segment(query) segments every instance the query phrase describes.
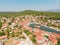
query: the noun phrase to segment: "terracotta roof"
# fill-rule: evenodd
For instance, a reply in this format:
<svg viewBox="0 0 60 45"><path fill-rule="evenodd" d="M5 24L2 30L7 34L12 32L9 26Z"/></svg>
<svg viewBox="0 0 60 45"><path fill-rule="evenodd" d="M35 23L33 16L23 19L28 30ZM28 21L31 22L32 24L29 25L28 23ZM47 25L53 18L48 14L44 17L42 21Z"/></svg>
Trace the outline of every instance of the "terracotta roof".
<svg viewBox="0 0 60 45"><path fill-rule="evenodd" d="M18 31L16 30L12 30L12 32L16 33Z"/></svg>
<svg viewBox="0 0 60 45"><path fill-rule="evenodd" d="M27 28L23 27L21 28L24 30Z"/></svg>
<svg viewBox="0 0 60 45"><path fill-rule="evenodd" d="M32 28L27 26L22 28L26 29L28 29L26 30L32 31Z"/></svg>
<svg viewBox="0 0 60 45"><path fill-rule="evenodd" d="M42 35L42 32L38 31L40 32L34 32L35 35Z"/></svg>
<svg viewBox="0 0 60 45"><path fill-rule="evenodd" d="M28 30L32 31L32 28L30 27L28 27Z"/></svg>
<svg viewBox="0 0 60 45"><path fill-rule="evenodd" d="M35 43L35 45L39 45L39 43Z"/></svg>
<svg viewBox="0 0 60 45"><path fill-rule="evenodd" d="M37 31L35 32L39 32L43 33L45 31L43 30L38 29L40 28L35 28L33 29Z"/></svg>
<svg viewBox="0 0 60 45"><path fill-rule="evenodd" d="M38 28L34 28L34 30L41 30Z"/></svg>
<svg viewBox="0 0 60 45"><path fill-rule="evenodd" d="M40 29L39 31L43 33L46 31Z"/></svg>
<svg viewBox="0 0 60 45"><path fill-rule="evenodd" d="M8 36L6 35L2 36L0 36L0 39L6 38Z"/></svg>
<svg viewBox="0 0 60 45"><path fill-rule="evenodd" d="M15 19L14 22L17 22L17 19Z"/></svg>
<svg viewBox="0 0 60 45"><path fill-rule="evenodd" d="M7 26L7 23L5 23L1 26Z"/></svg>
<svg viewBox="0 0 60 45"><path fill-rule="evenodd" d="M34 33L36 36L39 35L39 32L34 32Z"/></svg>
<svg viewBox="0 0 60 45"><path fill-rule="evenodd" d="M23 26L24 25L28 24L29 20L27 19L23 22Z"/></svg>
<svg viewBox="0 0 60 45"><path fill-rule="evenodd" d="M60 38L60 34L55 33L51 33L58 38Z"/></svg>
<svg viewBox="0 0 60 45"><path fill-rule="evenodd" d="M43 39L42 35L38 35L36 36L37 40L42 40Z"/></svg>
<svg viewBox="0 0 60 45"><path fill-rule="evenodd" d="M39 33L41 32L34 32L35 36L36 34L36 39L38 40L42 40L43 38L42 34Z"/></svg>
<svg viewBox="0 0 60 45"><path fill-rule="evenodd" d="M52 36L47 37L54 43L57 43L58 42L57 39L56 39Z"/></svg>
<svg viewBox="0 0 60 45"><path fill-rule="evenodd" d="M16 42L16 44L20 44L20 42Z"/></svg>
<svg viewBox="0 0 60 45"><path fill-rule="evenodd" d="M22 26L23 24L23 22L19 22L19 25Z"/></svg>

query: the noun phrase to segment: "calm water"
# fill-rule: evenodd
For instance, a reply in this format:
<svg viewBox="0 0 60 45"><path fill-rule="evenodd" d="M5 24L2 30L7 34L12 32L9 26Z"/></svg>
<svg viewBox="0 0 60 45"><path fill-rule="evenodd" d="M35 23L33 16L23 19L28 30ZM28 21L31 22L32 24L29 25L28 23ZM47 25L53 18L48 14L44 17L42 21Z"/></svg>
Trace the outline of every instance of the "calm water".
<svg viewBox="0 0 60 45"><path fill-rule="evenodd" d="M30 24L29 26L33 28L37 26L40 26L40 29L48 32L54 32L60 34L60 31L57 31L53 29L43 26L42 26L38 24Z"/></svg>

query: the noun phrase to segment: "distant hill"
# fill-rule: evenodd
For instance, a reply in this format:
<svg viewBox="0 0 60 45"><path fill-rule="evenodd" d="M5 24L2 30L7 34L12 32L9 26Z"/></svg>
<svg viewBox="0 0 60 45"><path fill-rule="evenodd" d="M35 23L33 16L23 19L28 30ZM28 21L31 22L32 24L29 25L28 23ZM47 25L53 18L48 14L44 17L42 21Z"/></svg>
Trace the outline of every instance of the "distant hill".
<svg viewBox="0 0 60 45"><path fill-rule="evenodd" d="M7 17L14 16L20 16L25 15L23 16L28 15L33 15L34 16L39 15L44 16L42 15L48 16L55 19L60 19L60 12L49 12L47 11L43 12L45 11L41 11L29 10L23 10L25 11L15 12L0 12L0 17L3 16Z"/></svg>
<svg viewBox="0 0 60 45"><path fill-rule="evenodd" d="M46 11L48 12L60 12L60 9L50 9L48 10Z"/></svg>

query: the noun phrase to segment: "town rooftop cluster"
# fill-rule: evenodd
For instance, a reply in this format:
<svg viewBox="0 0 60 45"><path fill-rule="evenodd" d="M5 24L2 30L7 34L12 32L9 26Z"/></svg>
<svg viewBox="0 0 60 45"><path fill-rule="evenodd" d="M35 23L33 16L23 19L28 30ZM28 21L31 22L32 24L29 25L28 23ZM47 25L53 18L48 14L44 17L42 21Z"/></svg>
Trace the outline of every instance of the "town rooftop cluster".
<svg viewBox="0 0 60 45"><path fill-rule="evenodd" d="M28 25L33 24L33 22L36 23L38 23L34 17L35 16L29 15L31 16L25 15L27 16L20 16L14 17L12 16L8 18L4 17L1 17L0 20L1 20L0 23L1 24L0 29L0 42L1 44L0 45L4 45L2 44L7 45L54 45L58 43L58 39L60 39L60 34L58 34L54 32L48 32L39 28L40 27L35 27L33 28Z"/></svg>

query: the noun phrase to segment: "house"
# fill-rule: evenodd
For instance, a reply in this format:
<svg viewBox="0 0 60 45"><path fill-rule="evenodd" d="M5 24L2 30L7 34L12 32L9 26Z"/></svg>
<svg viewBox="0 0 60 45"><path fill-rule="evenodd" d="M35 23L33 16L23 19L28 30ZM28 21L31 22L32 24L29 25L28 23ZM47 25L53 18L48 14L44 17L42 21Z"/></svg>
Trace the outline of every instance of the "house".
<svg viewBox="0 0 60 45"><path fill-rule="evenodd" d="M2 25L2 29L6 27L7 27L7 23L5 23Z"/></svg>
<svg viewBox="0 0 60 45"><path fill-rule="evenodd" d="M15 26L18 25L14 22L13 21L11 25L13 26Z"/></svg>
<svg viewBox="0 0 60 45"><path fill-rule="evenodd" d="M35 32L39 32L40 29L38 28L34 28L33 31Z"/></svg>
<svg viewBox="0 0 60 45"><path fill-rule="evenodd" d="M34 28L33 31L36 32L44 33L45 31L38 28Z"/></svg>
<svg viewBox="0 0 60 45"><path fill-rule="evenodd" d="M35 45L41 45L39 43L35 43Z"/></svg>
<svg viewBox="0 0 60 45"><path fill-rule="evenodd" d="M0 39L3 39L7 38L7 35L2 35L4 36L0 36Z"/></svg>
<svg viewBox="0 0 60 45"><path fill-rule="evenodd" d="M15 43L16 45L20 44L20 41L16 41Z"/></svg>
<svg viewBox="0 0 60 45"><path fill-rule="evenodd" d="M51 36L48 36L49 41L50 40L55 44L57 44L58 40L57 42L57 39L50 35Z"/></svg>
<svg viewBox="0 0 60 45"><path fill-rule="evenodd" d="M13 21L16 23L19 21L16 19Z"/></svg>
<svg viewBox="0 0 60 45"><path fill-rule="evenodd" d="M23 22L19 22L18 26L23 26L24 25Z"/></svg>
<svg viewBox="0 0 60 45"><path fill-rule="evenodd" d="M28 25L29 21L27 18L25 21L21 22L19 22L19 25L22 26Z"/></svg>
<svg viewBox="0 0 60 45"><path fill-rule="evenodd" d="M3 45L3 43L1 39L0 41L0 45Z"/></svg>
<svg viewBox="0 0 60 45"><path fill-rule="evenodd" d="M59 38L60 38L60 34L54 33L52 33L53 36Z"/></svg>
<svg viewBox="0 0 60 45"><path fill-rule="evenodd" d="M36 36L37 40L42 40L43 39L42 35L38 35Z"/></svg>
<svg viewBox="0 0 60 45"><path fill-rule="evenodd" d="M28 25L29 21L27 18L23 23L25 27L25 25Z"/></svg>
<svg viewBox="0 0 60 45"><path fill-rule="evenodd" d="M36 34L36 39L38 43L43 43L44 39L43 40L43 35L38 32L34 32L35 36Z"/></svg>
<svg viewBox="0 0 60 45"><path fill-rule="evenodd" d="M12 32L17 33L17 30L12 30Z"/></svg>
<svg viewBox="0 0 60 45"><path fill-rule="evenodd" d="M28 30L32 32L32 28L30 27L28 27Z"/></svg>
<svg viewBox="0 0 60 45"><path fill-rule="evenodd" d="M7 20L7 24L8 23L12 21L9 17Z"/></svg>

